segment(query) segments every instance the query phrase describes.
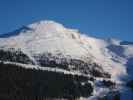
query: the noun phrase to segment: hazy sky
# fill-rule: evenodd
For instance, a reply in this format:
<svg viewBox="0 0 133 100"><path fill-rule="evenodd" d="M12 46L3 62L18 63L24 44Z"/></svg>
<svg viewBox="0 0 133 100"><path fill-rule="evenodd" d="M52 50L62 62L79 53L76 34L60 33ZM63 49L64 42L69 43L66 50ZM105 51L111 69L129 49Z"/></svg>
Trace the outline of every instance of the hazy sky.
<svg viewBox="0 0 133 100"><path fill-rule="evenodd" d="M17 28L23 26L21 25L25 25L41 20L54 20L63 24L68 27L72 28L76 28L80 30L83 33L90 34L88 35L105 38L108 37L112 37L124 40L133 41L133 0L0 0L0 34L15 30Z"/></svg>

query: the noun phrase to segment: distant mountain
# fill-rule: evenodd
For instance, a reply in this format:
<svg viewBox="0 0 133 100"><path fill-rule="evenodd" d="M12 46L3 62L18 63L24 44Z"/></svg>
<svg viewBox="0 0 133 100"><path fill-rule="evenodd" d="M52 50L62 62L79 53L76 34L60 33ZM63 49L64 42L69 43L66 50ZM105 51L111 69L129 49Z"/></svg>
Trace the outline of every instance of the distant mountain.
<svg viewBox="0 0 133 100"><path fill-rule="evenodd" d="M0 92L0 97L4 98L8 95L15 96L15 95L20 96L24 95L40 96L48 98L65 98L70 99L81 98L95 100L99 99L112 98L112 100L115 98L126 98L127 96L131 97L132 91L131 91L133 76L132 77L133 55L133 47L132 43L114 39L110 39L104 40L88 36L82 34L77 30L63 27L63 25L53 21L41 21L23 27L7 34L0 35L0 63L1 69L0 71L2 79L0 82L0 87L4 90ZM14 94L13 90L14 90L13 85L16 85L16 90ZM8 93L7 86L10 88L10 93ZM21 85L20 78L24 84ZM9 84L4 84L4 82L7 83ZM6 77L8 77L6 81Z"/></svg>
<svg viewBox="0 0 133 100"><path fill-rule="evenodd" d="M125 41L123 41L119 44L124 45L133 45L133 42Z"/></svg>

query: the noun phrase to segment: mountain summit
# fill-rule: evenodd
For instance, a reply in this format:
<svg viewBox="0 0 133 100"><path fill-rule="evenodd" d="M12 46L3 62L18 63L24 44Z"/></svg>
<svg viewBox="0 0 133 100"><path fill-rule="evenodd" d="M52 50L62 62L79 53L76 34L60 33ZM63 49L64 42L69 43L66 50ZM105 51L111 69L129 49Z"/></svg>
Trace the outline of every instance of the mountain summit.
<svg viewBox="0 0 133 100"><path fill-rule="evenodd" d="M41 32L41 31L45 32L49 31L50 33L50 31L57 32L61 32L65 30L65 27L63 25L53 21L41 21L28 25L28 27L32 29L37 31L37 30Z"/></svg>
<svg viewBox="0 0 133 100"><path fill-rule="evenodd" d="M0 36L0 61L4 61L6 65L7 64L16 64L24 67L25 68L29 68L52 71L70 74L75 75L81 75L84 77L91 77L96 80L92 82L94 83L92 84L96 85L95 92L98 88L99 93L106 91L101 87L97 86L97 82L101 84L100 82L109 84L107 83L109 82L104 82L108 80L112 81L113 80L117 85L121 83L120 87L125 87L121 84L125 83L124 84L128 81L133 79L132 75L133 55L133 48L132 44L128 45L128 42L126 42L126 45L123 45L121 40L111 39L104 40L88 36L84 34L81 34L78 30L67 28L66 29L63 25L53 21L41 21L28 25L9 33L2 36ZM94 92L93 95L97 95ZM114 83L109 83L112 84ZM104 90L99 90L100 89Z"/></svg>

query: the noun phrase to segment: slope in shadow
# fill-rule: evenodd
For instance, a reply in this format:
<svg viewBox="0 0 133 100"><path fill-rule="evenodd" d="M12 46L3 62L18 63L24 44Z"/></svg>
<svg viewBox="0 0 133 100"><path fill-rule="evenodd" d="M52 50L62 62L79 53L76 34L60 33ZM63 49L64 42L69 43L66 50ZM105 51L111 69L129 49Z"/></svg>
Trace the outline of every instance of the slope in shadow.
<svg viewBox="0 0 133 100"><path fill-rule="evenodd" d="M61 73L44 71L40 70L26 69L16 65L6 64L0 63L0 99L3 100L11 100L12 97L14 100L19 100L15 98L19 97L23 97L19 99L20 100L24 99L22 98L25 97L31 97L31 100L35 100L36 97L45 98L63 98L72 99L77 98L81 96L84 97L88 97L92 94L93 90L93 88L92 84L87 81L89 80L93 82L93 79L89 79L88 77L66 74ZM30 100L29 98L28 100ZM42 98L41 100L43 100ZM82 84L83 83L85 84Z"/></svg>

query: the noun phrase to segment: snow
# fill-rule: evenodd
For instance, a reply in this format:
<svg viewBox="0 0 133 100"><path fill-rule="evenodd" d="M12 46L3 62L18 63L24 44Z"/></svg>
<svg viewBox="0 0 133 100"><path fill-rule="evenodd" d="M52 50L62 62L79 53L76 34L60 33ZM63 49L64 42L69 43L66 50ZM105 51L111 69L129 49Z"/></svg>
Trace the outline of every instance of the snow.
<svg viewBox="0 0 133 100"><path fill-rule="evenodd" d="M65 55L71 55L73 57L78 57L78 58L87 54L87 51L79 45L79 35L76 30L68 29L65 28L61 25L57 23L50 21L44 21L37 23L26 26L33 30L31 31L32 30L23 33L23 32L16 36L12 37L11 37L7 39L4 38L0 39L1 44L0 47L4 47L20 48L32 54L37 54L45 52L51 52L52 54L56 54L61 53Z"/></svg>
<svg viewBox="0 0 133 100"><path fill-rule="evenodd" d="M113 79L118 80L119 78L119 76L123 76L123 77L127 76L126 69L124 65L126 62L126 60L117 56L114 52L111 52L107 47L111 44L107 43L109 42L104 40L91 37L88 37L84 35L82 38L82 41L87 50L88 50L89 54L91 54L93 57L93 61L94 61L99 64L103 66L104 66L103 69L108 72L111 73ZM113 41L112 43L116 43L114 45L118 44L118 41L117 44L115 40L115 42ZM120 62L116 62L114 60L117 60ZM111 59L115 59L113 60Z"/></svg>
<svg viewBox="0 0 133 100"><path fill-rule="evenodd" d="M108 72L111 73L112 77L113 78L117 80L119 79L120 81L120 77L126 77L127 75L125 64L126 64L128 58L133 56L133 47L128 45L122 46L120 44L121 40L112 39L104 40L84 35L85 34L80 34L78 30L67 28L66 29L63 25L53 21L41 21L25 26L26 27L25 31L20 31L19 35L13 36L6 38L0 38L0 48L5 49L11 48L15 48L17 49L19 48L31 58L35 61L32 57L32 55L37 54L48 52L53 54L56 55L61 53L64 56L69 56L72 58L78 58L86 60L91 60L103 66L103 69ZM116 49L119 47L122 48L123 52L122 52L124 56L119 56L117 52L120 52ZM115 46L115 51L108 48L106 47L113 46L111 45Z"/></svg>
<svg viewBox="0 0 133 100"><path fill-rule="evenodd" d="M36 62L33 57L33 55L37 54L48 53L48 52L53 54L54 55L62 54L64 57L68 57L68 56L72 58L81 59L85 61L90 60L102 66L105 71L111 74L111 79L119 83L120 82L125 82L128 80L133 79L132 71L127 71L128 65L130 63L132 63L133 55L133 45L123 45L119 44L123 41L120 40L114 39L100 39L92 37L82 34L77 30L64 27L63 25L53 21L51 21L45 20L47 21L42 21L38 22L25 26L26 27L24 31L17 31L20 32L19 34L14 36L15 35L5 38L0 38L0 48L3 49L7 49L11 48L20 49L26 54L35 62ZM70 72L62 70L63 69L53 69L45 67L46 68L35 67L31 65L27 66L30 68L37 68L43 70L49 70L53 71L55 70L61 72L70 73ZM99 89L99 93L101 93L109 90ZM131 67L129 69L133 70Z"/></svg>
<svg viewBox="0 0 133 100"><path fill-rule="evenodd" d="M89 77L87 78L92 77L90 75L86 75L78 72L76 71L68 71L64 69L57 68L53 68L45 66L46 67L42 67L35 65L25 64L14 62L5 61L2 63L6 64L10 64L17 65L20 67L27 69L32 69L45 71L56 72L66 74L76 75L80 76ZM1 62L1 61L0 60L0 62Z"/></svg>

